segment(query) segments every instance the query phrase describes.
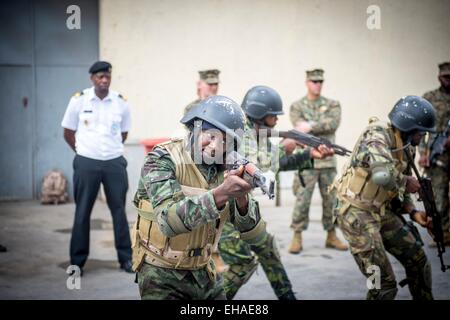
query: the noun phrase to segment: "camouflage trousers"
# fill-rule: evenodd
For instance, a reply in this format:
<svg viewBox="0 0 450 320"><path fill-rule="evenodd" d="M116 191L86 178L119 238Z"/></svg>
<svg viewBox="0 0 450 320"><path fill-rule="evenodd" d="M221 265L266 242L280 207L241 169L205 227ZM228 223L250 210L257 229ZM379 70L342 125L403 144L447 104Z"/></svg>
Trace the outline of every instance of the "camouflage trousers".
<svg viewBox="0 0 450 320"><path fill-rule="evenodd" d="M221 275L216 275L216 279L211 279L211 273L205 268L198 270L178 270L154 266L143 262L137 276L141 299L146 300L225 300L226 298L223 288L223 281Z"/></svg>
<svg viewBox="0 0 450 320"><path fill-rule="evenodd" d="M398 291L395 275L388 257L387 252L394 256L405 268L408 287L414 300L428 300L433 299L431 285L431 268L423 249L423 244L417 229L411 222L405 223L400 217L387 210L383 218L377 214L350 206L345 212L337 216L338 224L350 246L351 252L361 272L368 278L368 288L367 299L394 299ZM338 201L337 210L343 203ZM373 286L369 288L369 282Z"/></svg>
<svg viewBox="0 0 450 320"><path fill-rule="evenodd" d="M444 231L448 231L450 228L450 216L449 193L449 181L450 171L446 171L441 167L426 168L426 175L431 179L433 191L434 192L436 205L438 212L440 212L442 216L442 225Z"/></svg>
<svg viewBox="0 0 450 320"><path fill-rule="evenodd" d="M224 262L230 266L229 270L223 273L224 283L224 289L227 297L230 301L235 295L241 286L246 283L257 268L259 261L278 299L285 294L292 291L292 286L282 263L276 246L274 237L266 231L264 235L259 236L257 240L250 243L240 239L240 234L229 221L224 226L219 243L219 251Z"/></svg>
<svg viewBox="0 0 450 320"><path fill-rule="evenodd" d="M316 183L318 183L320 192L322 199L322 223L324 230L330 231L334 229L333 218L332 212L335 198L335 192L329 192L328 188L333 182L336 172L336 168L326 168L322 169L303 170L301 174L305 184L305 187L301 186L299 178L296 174L294 181L293 191L296 196L296 199L292 216L291 228L295 231L303 231L307 229L309 224L309 211L312 197Z"/></svg>

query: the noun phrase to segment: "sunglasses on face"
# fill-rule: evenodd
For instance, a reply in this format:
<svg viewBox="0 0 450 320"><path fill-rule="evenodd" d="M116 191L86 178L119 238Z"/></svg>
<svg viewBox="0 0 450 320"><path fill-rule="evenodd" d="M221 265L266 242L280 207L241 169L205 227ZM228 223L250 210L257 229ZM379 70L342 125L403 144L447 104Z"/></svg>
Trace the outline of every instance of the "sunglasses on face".
<svg viewBox="0 0 450 320"><path fill-rule="evenodd" d="M323 82L323 80L311 80L311 82L313 82L315 84L319 83L322 84Z"/></svg>

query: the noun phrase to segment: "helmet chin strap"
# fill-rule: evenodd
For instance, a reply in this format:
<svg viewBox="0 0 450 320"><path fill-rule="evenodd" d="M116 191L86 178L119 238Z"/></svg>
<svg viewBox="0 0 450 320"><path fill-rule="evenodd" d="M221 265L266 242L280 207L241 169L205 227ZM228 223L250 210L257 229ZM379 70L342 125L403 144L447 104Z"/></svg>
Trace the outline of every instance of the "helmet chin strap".
<svg viewBox="0 0 450 320"><path fill-rule="evenodd" d="M201 160L202 156L201 148L199 145L199 139L203 122L201 119L196 119L193 124L192 129L189 136L187 147L188 152L190 152L191 156L195 163L196 163Z"/></svg>
<svg viewBox="0 0 450 320"><path fill-rule="evenodd" d="M408 143L403 146L404 147L393 149L391 149L392 152L396 152L401 151L407 148L411 145L411 142L408 142Z"/></svg>
<svg viewBox="0 0 450 320"><path fill-rule="evenodd" d="M408 135L406 140L406 144L400 148L392 149L391 150L392 152L396 152L404 150L410 146L411 145L412 145L411 141L411 137L412 136Z"/></svg>

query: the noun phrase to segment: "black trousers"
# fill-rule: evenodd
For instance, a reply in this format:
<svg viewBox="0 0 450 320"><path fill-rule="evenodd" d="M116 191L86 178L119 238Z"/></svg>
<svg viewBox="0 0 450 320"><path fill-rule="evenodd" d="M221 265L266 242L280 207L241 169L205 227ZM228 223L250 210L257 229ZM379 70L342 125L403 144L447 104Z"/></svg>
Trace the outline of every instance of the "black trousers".
<svg viewBox="0 0 450 320"><path fill-rule="evenodd" d="M71 264L83 267L89 254L90 224L90 216L100 188L100 184L103 183L105 193L108 206L111 212L114 230L115 245L120 263L131 260L131 245L128 222L125 211L126 194L128 189L128 179L126 170L127 162L123 156L110 160L104 161L91 159L76 154L73 163L74 174L73 176L74 188L74 197L76 205L75 216L70 246L70 252Z"/></svg>

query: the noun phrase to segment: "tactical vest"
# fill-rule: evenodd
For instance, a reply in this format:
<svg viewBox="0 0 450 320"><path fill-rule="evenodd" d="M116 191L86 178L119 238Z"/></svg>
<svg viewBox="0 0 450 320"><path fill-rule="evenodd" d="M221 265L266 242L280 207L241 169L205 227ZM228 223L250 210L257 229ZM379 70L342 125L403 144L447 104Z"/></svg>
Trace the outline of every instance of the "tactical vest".
<svg viewBox="0 0 450 320"><path fill-rule="evenodd" d="M186 270L196 270L207 266L212 253L217 246L223 226L230 214L228 202L219 219L212 221L189 232L172 237L165 236L160 229L151 203L146 200L141 200L137 209L138 217L133 229L132 241L133 257L133 270L138 271L144 261L152 265L168 268ZM211 188L183 146L183 140L178 139L159 144L158 147L165 149L169 154L176 167L176 178L183 190L173 196L172 201L180 201L183 197L203 194ZM174 223L182 223L181 219Z"/></svg>
<svg viewBox="0 0 450 320"><path fill-rule="evenodd" d="M391 143L388 147L392 150L400 150L392 152L395 163L395 167L400 174L406 169L407 163L403 158L403 143L399 131L388 124L380 121L374 117L369 119L369 125L359 138L352 153L352 158L343 169L343 173L340 177L336 179L331 188L337 190L337 196L344 204L339 213L344 213L348 208L351 205L360 209L378 213L383 217L386 205L394 198L398 195L398 190L392 191L387 190L383 187L376 184L372 181L371 168L355 167L351 165L362 141L365 133L371 130L376 130L381 128L388 136L388 143Z"/></svg>

